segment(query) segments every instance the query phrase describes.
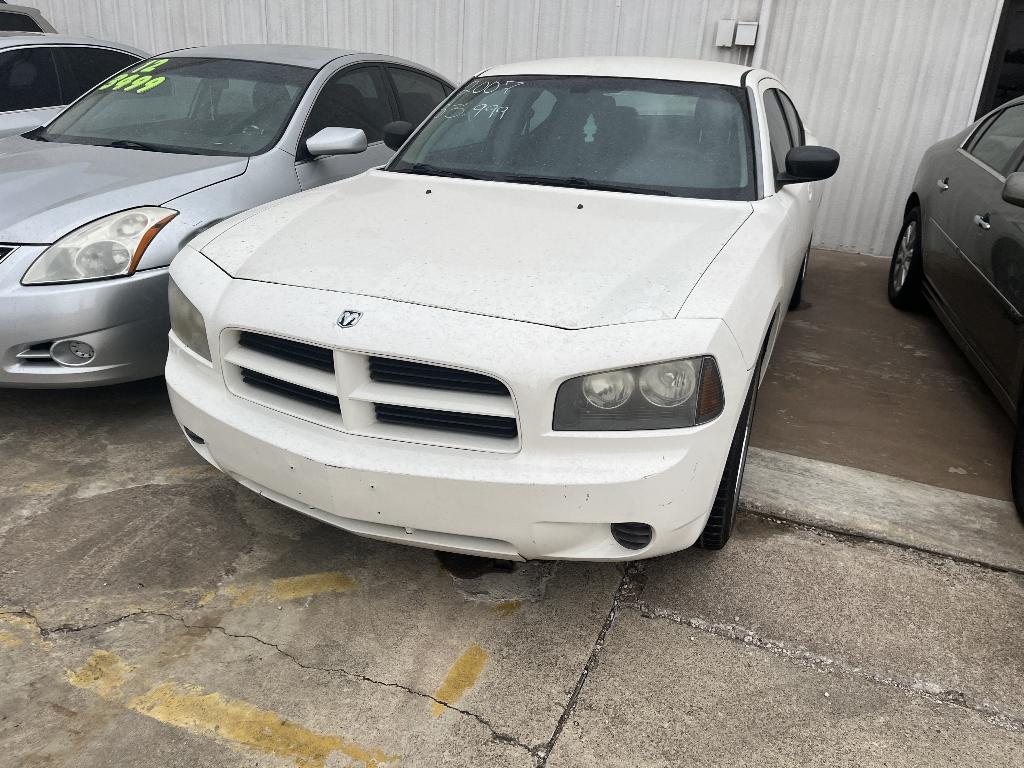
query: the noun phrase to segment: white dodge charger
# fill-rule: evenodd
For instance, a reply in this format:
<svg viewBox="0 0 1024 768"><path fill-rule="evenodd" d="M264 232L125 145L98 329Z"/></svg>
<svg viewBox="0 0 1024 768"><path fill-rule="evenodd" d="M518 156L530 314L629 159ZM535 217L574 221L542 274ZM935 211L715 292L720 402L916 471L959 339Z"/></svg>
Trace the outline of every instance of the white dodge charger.
<svg viewBox="0 0 1024 768"><path fill-rule="evenodd" d="M692 546L722 547L734 524L758 385L786 310L799 301L821 181L836 172L838 153L814 144L783 86L767 72L719 63L647 58L587 58L514 64L485 70L448 98L419 128L391 122L385 141L401 150L381 169L276 202L227 220L194 239L172 263L170 352L165 375L174 412L194 448L210 463L269 499L354 533L393 542L508 559L622 560L654 556ZM338 143L357 153L367 146L356 131L338 127Z"/></svg>

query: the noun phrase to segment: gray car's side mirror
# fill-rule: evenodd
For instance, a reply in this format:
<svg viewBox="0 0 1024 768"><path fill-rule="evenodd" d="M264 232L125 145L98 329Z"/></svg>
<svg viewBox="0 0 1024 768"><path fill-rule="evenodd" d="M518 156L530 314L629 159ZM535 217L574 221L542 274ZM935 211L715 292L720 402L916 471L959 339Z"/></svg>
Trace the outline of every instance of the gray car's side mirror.
<svg viewBox="0 0 1024 768"><path fill-rule="evenodd" d="M312 156L324 156L361 153L367 149L367 139L363 130L359 129L340 127L326 127L311 136L306 141L306 149Z"/></svg>
<svg viewBox="0 0 1024 768"><path fill-rule="evenodd" d="M840 162L840 156L834 149L820 146L805 145L791 148L785 157L786 171L778 173L776 180L779 185L823 180L829 178L835 174Z"/></svg>
<svg viewBox="0 0 1024 768"><path fill-rule="evenodd" d="M1024 172L1015 172L1006 177L1002 192L1002 199L1012 205L1024 207Z"/></svg>

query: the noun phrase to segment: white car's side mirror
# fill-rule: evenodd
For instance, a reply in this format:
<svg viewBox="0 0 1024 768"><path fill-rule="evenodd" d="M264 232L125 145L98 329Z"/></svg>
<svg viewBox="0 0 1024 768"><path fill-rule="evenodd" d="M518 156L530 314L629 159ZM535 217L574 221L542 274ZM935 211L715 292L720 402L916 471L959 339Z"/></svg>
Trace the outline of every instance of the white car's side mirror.
<svg viewBox="0 0 1024 768"><path fill-rule="evenodd" d="M306 148L312 156L323 156L361 153L367 149L367 141L365 133L362 129L339 127L328 127L322 129L306 140Z"/></svg>

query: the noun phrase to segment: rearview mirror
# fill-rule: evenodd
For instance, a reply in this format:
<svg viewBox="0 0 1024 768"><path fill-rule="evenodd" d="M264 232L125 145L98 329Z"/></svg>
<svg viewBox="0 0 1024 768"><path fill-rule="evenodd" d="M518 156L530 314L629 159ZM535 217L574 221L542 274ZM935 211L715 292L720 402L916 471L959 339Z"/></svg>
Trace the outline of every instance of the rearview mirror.
<svg viewBox="0 0 1024 768"><path fill-rule="evenodd" d="M362 129L339 127L328 127L321 130L306 140L306 148L312 156L324 156L361 153L367 149L367 141L365 133Z"/></svg>
<svg viewBox="0 0 1024 768"><path fill-rule="evenodd" d="M1006 177L1002 192L1002 199L1012 205L1024 207L1024 172L1015 172Z"/></svg>
<svg viewBox="0 0 1024 768"><path fill-rule="evenodd" d="M786 171L778 174L776 178L777 183L782 185L823 180L829 178L835 174L839 166L840 156L834 149L818 146L798 146L790 149L785 157Z"/></svg>
<svg viewBox="0 0 1024 768"><path fill-rule="evenodd" d="M406 121L394 121L385 125L383 129L383 140L385 145L389 148L396 151L402 146L412 133L415 127L410 123Z"/></svg>

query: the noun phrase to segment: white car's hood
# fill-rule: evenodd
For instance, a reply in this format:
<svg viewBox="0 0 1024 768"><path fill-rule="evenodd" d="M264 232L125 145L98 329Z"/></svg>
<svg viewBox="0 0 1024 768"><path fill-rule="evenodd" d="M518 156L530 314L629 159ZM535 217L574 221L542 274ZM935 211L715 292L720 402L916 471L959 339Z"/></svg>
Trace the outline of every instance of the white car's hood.
<svg viewBox="0 0 1024 768"><path fill-rule="evenodd" d="M442 178L372 171L362 176L283 200L224 229L220 235L198 245L204 254L235 278L359 294L571 329L675 317L700 276L752 211L749 203L709 201Z"/></svg>

